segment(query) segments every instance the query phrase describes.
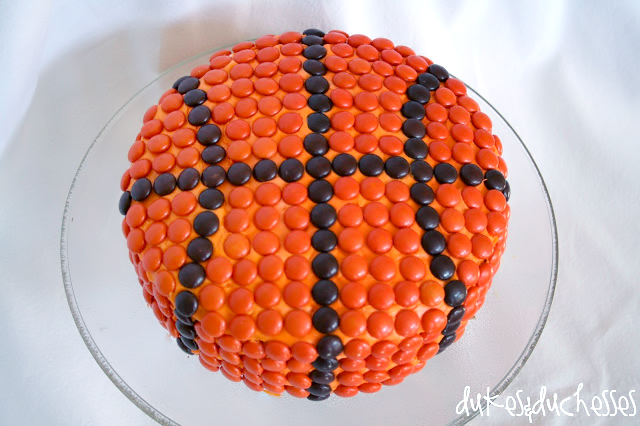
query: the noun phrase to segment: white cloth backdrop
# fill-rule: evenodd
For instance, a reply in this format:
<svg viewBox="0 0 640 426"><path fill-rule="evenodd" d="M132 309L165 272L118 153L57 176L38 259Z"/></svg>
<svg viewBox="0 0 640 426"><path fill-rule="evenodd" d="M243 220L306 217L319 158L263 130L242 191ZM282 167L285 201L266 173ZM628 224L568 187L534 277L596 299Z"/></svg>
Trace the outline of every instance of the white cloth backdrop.
<svg viewBox="0 0 640 426"><path fill-rule="evenodd" d="M96 364L76 330L63 292L59 255L60 226L65 198L76 169L87 148L108 118L134 93L171 65L213 47L265 34L314 27L386 37L437 60L487 98L507 118L531 150L548 185L557 216L560 250L558 286L548 324L531 358L505 394L514 394L518 388L533 396L542 385L562 395L570 395L582 381L585 396L616 388L621 394L640 387L640 333L637 326L640 301L638 254L640 180L639 176L640 48L640 2L619 2L550 0L519 2L477 1L444 2L420 1L413 2L228 0L207 3L196 1L0 1L0 268L1 274L0 325L0 424L78 425L153 424L151 420L117 390ZM536 418L540 424L638 424L640 417L600 419L592 417ZM474 423L527 423L526 418L512 419L503 410Z"/></svg>

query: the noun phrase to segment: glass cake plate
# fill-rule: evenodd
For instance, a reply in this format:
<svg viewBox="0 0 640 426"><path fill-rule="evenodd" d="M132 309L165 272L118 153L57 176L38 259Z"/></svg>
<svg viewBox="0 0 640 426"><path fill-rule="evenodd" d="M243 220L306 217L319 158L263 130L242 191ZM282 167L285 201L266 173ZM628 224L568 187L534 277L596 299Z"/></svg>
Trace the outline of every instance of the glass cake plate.
<svg viewBox="0 0 640 426"><path fill-rule="evenodd" d="M545 325L554 293L557 273L557 231L551 203L542 176L523 142L503 117L474 90L470 94L493 120L493 131L502 138L512 192L508 243L498 272L483 307L469 323L462 339L428 362L423 370L407 378L399 385L386 387L376 394L360 394L353 398L333 397L319 404L285 394L280 397L254 392L241 383L230 382L219 373L211 373L202 367L197 358L185 355L157 321L151 309L146 305L121 232L122 217L118 211L121 173L128 167L127 152L140 128L143 114L175 80L197 65L208 62L209 51L175 66L150 83L128 101L107 123L90 146L73 180L65 207L61 236L61 261L65 291L74 320L89 350L108 377L138 407L161 424L173 425L238 424L338 424L354 422L364 424L463 424L472 419L478 412L456 414L456 405L462 398L465 387L469 385L471 393L498 395L511 383L531 354Z"/></svg>

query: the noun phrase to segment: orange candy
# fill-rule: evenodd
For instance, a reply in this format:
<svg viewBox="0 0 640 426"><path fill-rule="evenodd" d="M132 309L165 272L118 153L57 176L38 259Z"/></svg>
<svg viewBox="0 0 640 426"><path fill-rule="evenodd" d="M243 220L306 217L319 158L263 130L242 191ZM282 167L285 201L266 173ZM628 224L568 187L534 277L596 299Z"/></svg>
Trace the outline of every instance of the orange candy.
<svg viewBox="0 0 640 426"><path fill-rule="evenodd" d="M386 184L385 195L389 200L395 203L403 202L409 200L410 194L409 187L401 181L395 180L391 180Z"/></svg>
<svg viewBox="0 0 640 426"><path fill-rule="evenodd" d="M427 118L432 122L441 122L446 121L447 117L447 110L442 105L435 103L429 103L425 109Z"/></svg>
<svg viewBox="0 0 640 426"><path fill-rule="evenodd" d="M391 112L395 112L400 110L402 106L402 100L397 94L390 91L384 91L379 96L379 102L382 107L386 110ZM375 69L375 63L374 66Z"/></svg>
<svg viewBox="0 0 640 426"><path fill-rule="evenodd" d="M172 211L177 215L181 216L185 216L192 212L195 208L197 204L197 200L194 194L190 192L180 192L172 201Z"/></svg>
<svg viewBox="0 0 640 426"><path fill-rule="evenodd" d="M398 228L405 228L410 226L414 223L415 219L415 212L408 204L404 203L395 203L389 213L391 223Z"/></svg>
<svg viewBox="0 0 640 426"><path fill-rule="evenodd" d="M380 281L387 282L391 280L396 275L397 267L396 263L389 257L384 255L374 257L369 267L369 272L373 278Z"/></svg>
<svg viewBox="0 0 640 426"><path fill-rule="evenodd" d="M506 199L502 193L503 192L493 189L488 191L484 197L484 203L488 209L492 211L501 212L505 210L506 206Z"/></svg>
<svg viewBox="0 0 640 426"><path fill-rule="evenodd" d="M196 165L200 159L200 154L198 150L192 147L186 147L179 152L176 158L176 161L179 167L186 168L192 167Z"/></svg>
<svg viewBox="0 0 640 426"><path fill-rule="evenodd" d="M235 282L240 285L248 285L252 283L255 279L257 275L257 269L255 264L253 261L246 259L242 259L235 264L233 270L232 277Z"/></svg>
<svg viewBox="0 0 640 426"><path fill-rule="evenodd" d="M374 135L370 134L361 134L354 137L355 144L355 148L358 152L363 153L369 153L375 150L378 145L378 140Z"/></svg>
<svg viewBox="0 0 640 426"><path fill-rule="evenodd" d="M340 323L340 330L346 335L350 337L357 337L362 335L366 331L367 327L367 321L365 316L359 311L355 310L351 310L344 313L341 318Z"/></svg>
<svg viewBox="0 0 640 426"><path fill-rule="evenodd" d="M346 111L341 111L334 114L331 118L331 125L334 130L342 131L350 129L354 126L355 121L355 117L350 112ZM334 142L332 147L337 145L337 146L341 147L344 145L344 141L339 144ZM343 147L343 152L346 151ZM351 147L353 144L351 142ZM336 149L339 151L341 149Z"/></svg>
<svg viewBox="0 0 640 426"><path fill-rule="evenodd" d="M310 300L310 292L308 287L304 284L300 282L294 281L286 286L284 290L283 295L284 300L290 307L297 308L301 308L305 306Z"/></svg>
<svg viewBox="0 0 640 426"><path fill-rule="evenodd" d="M463 259L467 257L471 251L472 247L471 242L467 236L463 234L459 233L455 233L450 235L447 243L447 249L452 256L456 258Z"/></svg>
<svg viewBox="0 0 640 426"><path fill-rule="evenodd" d="M317 357L317 351L315 347L309 343L301 341L293 344L291 348L292 356L297 360L302 363L310 363L314 361Z"/></svg>
<svg viewBox="0 0 640 426"><path fill-rule="evenodd" d="M441 184L435 192L435 197L437 202L444 207L453 207L457 205L460 201L460 193L454 185L450 184Z"/></svg>
<svg viewBox="0 0 640 426"><path fill-rule="evenodd" d="M416 80L417 76L417 72L412 68L407 65L402 64L397 66L395 72L397 76L406 81L411 82Z"/></svg>
<svg viewBox="0 0 640 426"><path fill-rule="evenodd" d="M167 269L170 271L179 269L186 261L187 256L186 251L182 246L175 245L168 248L164 251L163 258L163 263Z"/></svg>
<svg viewBox="0 0 640 426"><path fill-rule="evenodd" d="M361 231L355 228L346 228L338 235L338 244L341 249L348 253L356 252L363 247L364 243L364 237Z"/></svg>
<svg viewBox="0 0 640 426"><path fill-rule="evenodd" d="M175 243L179 243L185 241L189 236L191 232L191 224L188 220L184 219L177 219L169 225L168 230L168 234L169 240Z"/></svg>
<svg viewBox="0 0 640 426"><path fill-rule="evenodd" d="M471 115L467 110L460 106L456 105L449 109L449 118L453 123L462 124L468 124L471 119Z"/></svg>
<svg viewBox="0 0 640 426"><path fill-rule="evenodd" d="M184 128L185 129L180 129L173 133L171 140L174 145L178 147L183 148L187 147L191 145L195 142L196 138L195 132L193 130Z"/></svg>
<svg viewBox="0 0 640 426"><path fill-rule="evenodd" d="M303 123L302 117L298 114L293 112L289 112L284 114L279 118L278 123L278 128L283 132L288 134L292 134L298 131L301 127Z"/></svg>
<svg viewBox="0 0 640 426"><path fill-rule="evenodd" d="M215 123L222 124L228 123L233 118L235 111L232 105L228 103L221 103L212 108L212 118ZM229 89L224 86L225 90L225 98L216 97L216 99L212 99L211 92L214 88L209 91L208 97L210 101L214 102L218 102L222 100L226 99L230 96ZM245 127L243 131L246 131L246 127ZM234 129L232 127L232 135Z"/></svg>
<svg viewBox="0 0 640 426"><path fill-rule="evenodd" d="M226 323L223 317L219 313L215 312L208 312L200 321L204 331L212 337L217 337L221 336L224 332L226 327Z"/></svg>
<svg viewBox="0 0 640 426"><path fill-rule="evenodd" d="M168 114L165 118L163 122L165 129L172 131L176 130L183 126L186 120L184 113L180 111L173 111Z"/></svg>
<svg viewBox="0 0 640 426"><path fill-rule="evenodd" d="M285 238L284 245L285 249L290 253L295 254L302 254L306 252L310 249L311 245L311 240L307 232L299 230L295 230L287 234Z"/></svg>
<svg viewBox="0 0 640 426"><path fill-rule="evenodd" d="M232 336L240 340L246 340L250 338L254 335L255 331L255 323L252 317L247 315L237 315L233 317L229 324L229 330Z"/></svg>
<svg viewBox="0 0 640 426"><path fill-rule="evenodd" d="M282 138L279 144L277 150L283 157L294 158L300 155L303 150L303 143L299 136L295 135L289 135Z"/></svg>
<svg viewBox="0 0 640 426"><path fill-rule="evenodd" d="M407 228L403 228L396 233L394 237L394 245L398 250L400 252L404 254L410 254L414 253L418 251L420 247L420 237L413 229Z"/></svg>
<svg viewBox="0 0 640 426"><path fill-rule="evenodd" d="M454 160L462 164L465 164L473 162L475 155L473 148L466 143L461 142L453 144L452 152L452 156Z"/></svg>
<svg viewBox="0 0 640 426"><path fill-rule="evenodd" d="M506 230L507 226L507 220L502 214L495 212L490 212L487 216L488 221L487 222L487 230L491 235L496 236L503 234Z"/></svg>
<svg viewBox="0 0 640 426"><path fill-rule="evenodd" d="M177 93L173 93L163 98L160 104L162 110L167 113L177 110L182 106L183 102L183 96Z"/></svg>
<svg viewBox="0 0 640 426"><path fill-rule="evenodd" d="M362 111L372 111L378 108L378 99L373 93L365 92L361 92L354 97L354 106ZM359 85L369 85L374 82L379 82L379 86L372 91L379 90L382 84L379 78L369 74L359 77ZM375 79L377 80L371 80L371 78Z"/></svg>
<svg viewBox="0 0 640 426"><path fill-rule="evenodd" d="M357 204L349 203L343 206L338 212L338 220L343 226L348 227L354 227L359 226L363 219L363 213L361 208Z"/></svg>
<svg viewBox="0 0 640 426"><path fill-rule="evenodd" d="M263 256L273 254L279 249L280 245L280 240L277 235L272 232L268 231L259 231L253 238L253 247L255 251L259 254Z"/></svg>
<svg viewBox="0 0 640 426"><path fill-rule="evenodd" d="M374 285L369 289L368 296L368 302L375 308L380 310L384 310L389 308L394 303L395 295L392 287L387 284L379 283Z"/></svg>
<svg viewBox="0 0 640 426"><path fill-rule="evenodd" d="M474 142L478 147L483 148L492 148L495 144L495 140L492 134L487 130L483 129L479 129L474 132Z"/></svg>
<svg viewBox="0 0 640 426"><path fill-rule="evenodd" d="M335 151L340 152L347 152L351 150L354 146L355 142L353 137L348 133L344 131L340 130L332 134L329 138L329 144L331 148ZM332 128L337 129L341 126L345 125L344 120L346 116L338 116L338 113L333 120L332 118Z"/></svg>
<svg viewBox="0 0 640 426"><path fill-rule="evenodd" d="M129 170L131 177L135 179L139 179L144 177L148 175L151 170L152 166L150 161L146 159L141 159L134 162L131 166Z"/></svg>
<svg viewBox="0 0 640 426"><path fill-rule="evenodd" d="M353 98L350 92L342 88L331 90L330 97L334 105L340 108L350 108L353 104ZM337 86L341 87L345 85L338 77L341 75L345 75L348 76L348 74L341 73L343 74L336 74L333 81ZM351 87L356 83L352 76L353 84L346 85Z"/></svg>
<svg viewBox="0 0 640 426"><path fill-rule="evenodd" d="M420 291L415 283L410 281L401 281L395 285L394 290L396 303L402 306L406 307L410 307L414 305L419 301L420 295Z"/></svg>
<svg viewBox="0 0 640 426"><path fill-rule="evenodd" d="M348 371L358 371L365 367L367 363L363 360L357 360L348 358L344 358L340 360L340 366L343 370Z"/></svg>
<svg viewBox="0 0 640 426"><path fill-rule="evenodd" d="M350 280L355 281L359 280L365 277L367 272L367 262L365 258L359 255L351 254L344 258L341 265L341 269L342 273L346 278Z"/></svg>
<svg viewBox="0 0 640 426"><path fill-rule="evenodd" d="M340 384L343 388L343 393L350 393L345 391L346 387L353 387L362 384L364 380L361 373L355 372L343 372L338 375L337 379Z"/></svg>
<svg viewBox="0 0 640 426"><path fill-rule="evenodd" d="M361 133L371 133L375 131L378 127L379 123L378 124L378 119L374 114L368 113L361 113L356 116L354 126L355 130Z"/></svg>
<svg viewBox="0 0 640 426"><path fill-rule="evenodd" d="M267 309L258 314L256 321L257 326L260 331L266 335L271 336L277 335L282 329L283 325L283 320L282 315L278 311L271 309Z"/></svg>
<svg viewBox="0 0 640 426"><path fill-rule="evenodd" d="M175 288L175 280L173 276L170 272L166 271L161 271L156 274L154 283L159 292L164 296L168 297Z"/></svg>
<svg viewBox="0 0 640 426"><path fill-rule="evenodd" d="M255 191L255 200L260 204L264 206L273 206L280 200L281 196L280 190L276 184L270 183L262 183Z"/></svg>
<svg viewBox="0 0 640 426"><path fill-rule="evenodd" d="M151 120L146 122L142 127L140 132L142 136L146 138L150 138L158 134L162 131L163 127L163 123L159 120L155 120Z"/></svg>
<svg viewBox="0 0 640 426"><path fill-rule="evenodd" d="M441 332L446 325L447 321L447 317L441 310L437 309L430 309L424 313L421 320L422 326L425 332Z"/></svg>
<svg viewBox="0 0 640 426"><path fill-rule="evenodd" d="M371 230L367 236L367 245L374 253L381 254L387 253L392 247L393 243L393 238L390 232L385 229L381 228L376 228Z"/></svg>
<svg viewBox="0 0 640 426"><path fill-rule="evenodd" d="M254 222L257 228L261 230L267 230L271 229L278 223L280 215L278 211L273 207L269 206L265 206L258 209L254 216Z"/></svg>
<svg viewBox="0 0 640 426"><path fill-rule="evenodd" d="M347 357L354 360L364 360L371 352L371 348L369 344L365 341L360 339L351 339L344 347L344 352Z"/></svg>
<svg viewBox="0 0 640 426"><path fill-rule="evenodd" d="M429 146L429 156L437 161L442 162L446 162L451 158L452 154L451 150L447 144L443 142L439 141L433 141Z"/></svg>
<svg viewBox="0 0 640 426"><path fill-rule="evenodd" d="M268 281L274 281L280 278L284 271L284 262L278 256L274 255L268 255L261 258L258 264L258 273L261 278Z"/></svg>
<svg viewBox="0 0 640 426"><path fill-rule="evenodd" d="M260 306L264 308L269 308L275 306L280 300L280 290L276 285L266 282L261 284L256 287L254 295L256 303Z"/></svg>
<svg viewBox="0 0 640 426"><path fill-rule="evenodd" d="M231 277L233 271L233 267L230 261L223 257L213 257L208 263L206 269L206 274L209 279L213 282L218 284L222 284Z"/></svg>
<svg viewBox="0 0 640 426"><path fill-rule="evenodd" d="M370 201L375 201L380 199L384 195L385 187L384 183L378 178L374 177L367 177L361 182L360 187L360 192L364 198Z"/></svg>
<svg viewBox="0 0 640 426"><path fill-rule="evenodd" d="M439 122L433 121L427 125L427 132L428 136L434 139L443 140L447 139L449 135L449 131L447 127L443 124Z"/></svg>
<svg viewBox="0 0 640 426"><path fill-rule="evenodd" d="M360 308L364 306L367 300L367 292L365 287L361 284L354 282L350 282L345 285L342 289L340 293L340 298L343 304L347 307L352 309L356 309Z"/></svg>
<svg viewBox="0 0 640 426"><path fill-rule="evenodd" d="M147 147L151 152L156 153L160 153L166 151L171 145L171 140L168 135L161 134L153 137L147 143Z"/></svg>
<svg viewBox="0 0 640 426"><path fill-rule="evenodd" d="M233 141L227 148L227 155L231 160L236 161L241 161L247 158L251 153L252 149L250 145L245 141Z"/></svg>
<svg viewBox="0 0 640 426"><path fill-rule="evenodd" d="M435 100L440 104L446 107L454 106L457 100L456 96L450 89L443 87L439 87L435 92Z"/></svg>
<svg viewBox="0 0 640 426"><path fill-rule="evenodd" d="M311 318L308 313L302 310L291 310L286 316L284 324L285 324L285 329L292 335L298 337L304 337L311 331L312 327L312 323Z"/></svg>
<svg viewBox="0 0 640 426"><path fill-rule="evenodd" d="M234 313L241 314L245 314L250 312L253 305L253 295L251 291L244 288L235 288L229 295L227 302L229 306Z"/></svg>
<svg viewBox="0 0 640 426"><path fill-rule="evenodd" d="M465 204L470 208L481 208L483 201L482 195L478 189L473 187L465 187L462 192L462 197Z"/></svg>
<svg viewBox="0 0 640 426"><path fill-rule="evenodd" d="M250 219L247 211L243 208L236 208L229 211L226 215L224 219L224 225L226 229L230 232L241 232L247 229L250 223Z"/></svg>
<svg viewBox="0 0 640 426"><path fill-rule="evenodd" d="M292 73L288 73L283 75L280 79L279 84L281 89L286 92L296 92L302 89L304 82L301 76L297 74Z"/></svg>
<svg viewBox="0 0 640 426"><path fill-rule="evenodd" d="M376 311L369 316L367 320L367 330L369 334L373 337L378 339L382 339L388 336L393 332L394 326L394 322L390 315L383 311Z"/></svg>
<svg viewBox="0 0 640 426"><path fill-rule="evenodd" d="M420 319L418 315L413 311L409 310L401 310L396 316L394 325L397 333L402 336L412 336L416 334L419 330L420 326Z"/></svg>
<svg viewBox="0 0 640 426"><path fill-rule="evenodd" d="M142 258L142 262L141 262L143 266L146 271L155 271L161 266L163 254L161 248L153 247L146 251Z"/></svg>
<svg viewBox="0 0 640 426"><path fill-rule="evenodd" d="M169 172L175 166L176 162L176 158L172 154L168 153L162 153L153 160L152 165L152 169L158 173L162 173Z"/></svg>
<svg viewBox="0 0 640 426"><path fill-rule="evenodd" d="M273 116L277 114L282 108L282 103L280 99L274 96L265 96L258 101L257 106L259 112L266 116Z"/></svg>
<svg viewBox="0 0 640 426"><path fill-rule="evenodd" d="M290 110L298 110L304 108L306 105L306 98L302 95L298 93L289 93L285 95L282 102L284 107Z"/></svg>
<svg viewBox="0 0 640 426"><path fill-rule="evenodd" d="M438 305L443 302L445 294L443 286L434 281L427 281L420 286L420 299L426 306L431 307L439 306Z"/></svg>
<svg viewBox="0 0 640 426"><path fill-rule="evenodd" d="M295 255L288 257L284 264L284 270L285 274L289 279L293 280L302 281L309 275L310 271L310 266L309 262L305 257L298 255Z"/></svg>
<svg viewBox="0 0 640 426"><path fill-rule="evenodd" d="M310 387L312 383L311 379L306 375L299 373L288 373L287 378L288 382L293 386L300 389L306 389Z"/></svg>
<svg viewBox="0 0 640 426"><path fill-rule="evenodd" d="M389 219L389 213L386 207L380 203L374 202L366 205L363 211L364 215L364 220L371 226L376 227L380 227L387 223Z"/></svg>
<svg viewBox="0 0 640 426"><path fill-rule="evenodd" d="M225 299L225 295L224 291L221 286L213 285L209 285L204 288L200 294L199 301L200 301L200 305L209 311L214 311L219 309L223 306Z"/></svg>
<svg viewBox="0 0 640 426"><path fill-rule="evenodd" d="M481 210L477 208L473 208L466 211L464 215L465 219L465 226L468 231L474 233L479 233L485 230L488 222L487 217Z"/></svg>
<svg viewBox="0 0 640 426"><path fill-rule="evenodd" d="M334 189L335 195L339 198L343 200L351 200L357 196L359 191L359 187L358 183L354 178L350 177L341 177L335 182Z"/></svg>
<svg viewBox="0 0 640 426"><path fill-rule="evenodd" d="M497 169L499 165L498 157L496 155L493 151L489 149L483 148L476 154L476 159L479 165L483 168L487 170L492 169Z"/></svg>
<svg viewBox="0 0 640 426"><path fill-rule="evenodd" d="M468 287L474 285L478 282L480 271L478 265L474 262L470 260L466 259L459 263L457 270L457 274L460 280Z"/></svg>
<svg viewBox="0 0 640 426"><path fill-rule="evenodd" d="M231 121L225 128L225 133L227 137L233 140L239 140L246 139L251 133L251 126L244 120L239 119ZM258 134L258 136L270 136L267 131L267 134ZM264 120L269 120L268 118Z"/></svg>
<svg viewBox="0 0 640 426"><path fill-rule="evenodd" d="M286 203L290 205L298 205L302 203L306 200L307 196L307 191L306 187L301 184L297 182L293 182L295 183L290 183L285 186L282 192L282 200ZM272 202L274 205L277 201L276 196L279 198L280 195L279 190L276 186L275 190L269 189L273 192L272 197Z"/></svg>
<svg viewBox="0 0 640 426"><path fill-rule="evenodd" d="M141 226L144 222L146 220L147 216L145 207L141 204L133 204L129 209L126 214L125 220L129 227L134 228Z"/></svg>
<svg viewBox="0 0 640 426"><path fill-rule="evenodd" d="M308 226L309 222L309 212L305 209L301 207L297 206L293 206L286 209L284 216L284 221L286 225L289 229L295 230L304 229Z"/></svg>
<svg viewBox="0 0 640 426"><path fill-rule="evenodd" d="M482 234L475 234L471 239L472 249L472 253L477 257L483 259L488 259L491 255L493 251L493 245L489 238Z"/></svg>

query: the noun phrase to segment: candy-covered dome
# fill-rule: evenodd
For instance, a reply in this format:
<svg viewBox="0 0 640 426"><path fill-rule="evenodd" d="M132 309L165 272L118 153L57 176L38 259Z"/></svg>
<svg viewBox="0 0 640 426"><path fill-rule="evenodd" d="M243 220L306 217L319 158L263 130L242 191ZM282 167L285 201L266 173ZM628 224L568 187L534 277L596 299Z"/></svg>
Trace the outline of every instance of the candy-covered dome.
<svg viewBox="0 0 640 426"><path fill-rule="evenodd" d="M183 351L197 356L204 367L256 390L322 401L333 393L345 397L399 383L463 335L467 322L481 306L505 247L510 191L500 138L492 133L492 123L468 94L464 84L432 61L386 39L333 31L308 30L261 37L212 54L210 61L178 79L144 115L142 128L128 154L131 167L123 174L119 209L125 217L122 228L146 301Z"/></svg>

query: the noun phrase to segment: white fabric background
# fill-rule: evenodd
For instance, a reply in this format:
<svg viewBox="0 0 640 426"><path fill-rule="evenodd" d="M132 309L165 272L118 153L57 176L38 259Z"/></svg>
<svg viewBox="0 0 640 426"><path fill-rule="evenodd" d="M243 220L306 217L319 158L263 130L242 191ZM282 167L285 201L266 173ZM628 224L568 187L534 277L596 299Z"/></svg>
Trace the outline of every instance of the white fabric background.
<svg viewBox="0 0 640 426"><path fill-rule="evenodd" d="M406 44L442 64L488 99L508 119L530 149L548 185L557 216L560 250L558 286L548 324L531 358L505 394L514 394L517 388L534 397L542 385L562 395L571 395L581 381L587 396L612 388L624 393L640 387L640 356L638 254L640 183L638 178L640 90L640 2L558 1L507 2L471 0L458 2L276 1L153 1L123 2L40 0L18 2L0 0L0 259L1 282L0 315L0 424L100 425L153 423L120 393L99 368L82 341L69 312L62 285L59 255L60 226L66 193L82 156L107 119L134 93L168 67L203 50L264 34L313 27L388 37L398 44ZM537 418L539 424L639 424L640 414L634 418L599 419L592 417ZM499 411L489 419L477 419L474 424L528 423Z"/></svg>

